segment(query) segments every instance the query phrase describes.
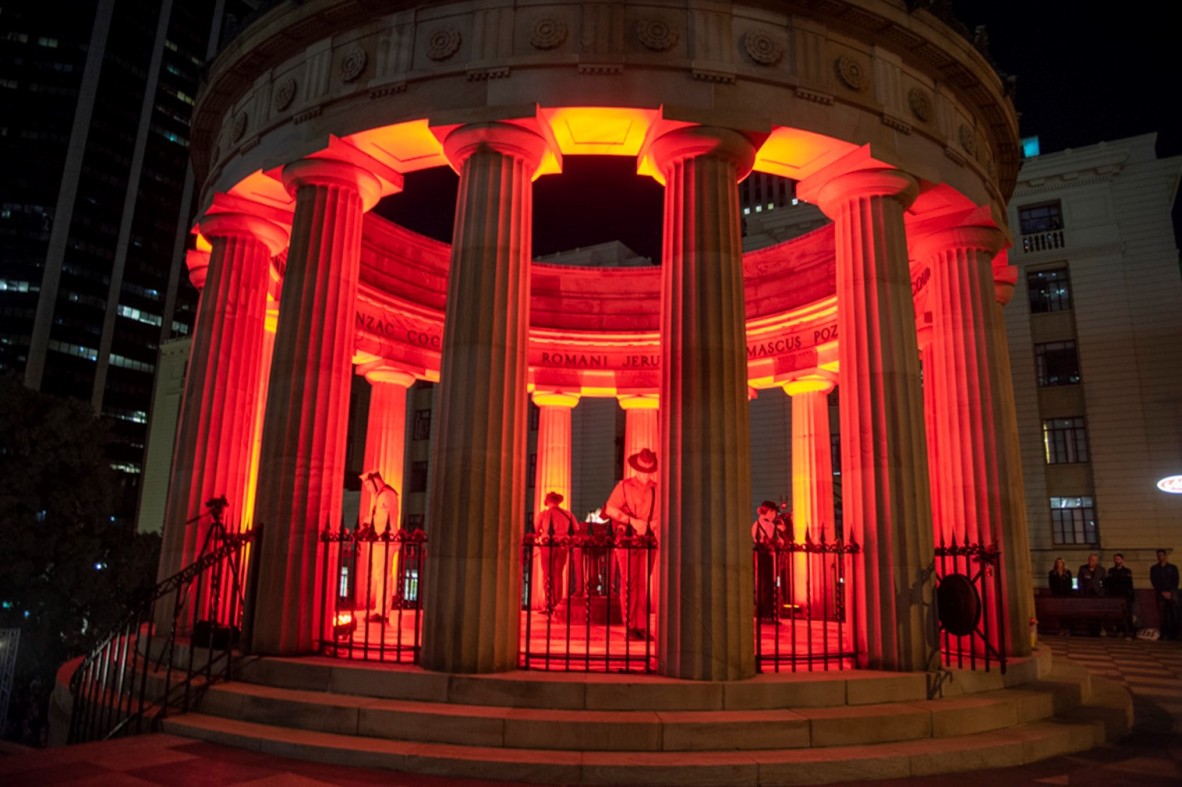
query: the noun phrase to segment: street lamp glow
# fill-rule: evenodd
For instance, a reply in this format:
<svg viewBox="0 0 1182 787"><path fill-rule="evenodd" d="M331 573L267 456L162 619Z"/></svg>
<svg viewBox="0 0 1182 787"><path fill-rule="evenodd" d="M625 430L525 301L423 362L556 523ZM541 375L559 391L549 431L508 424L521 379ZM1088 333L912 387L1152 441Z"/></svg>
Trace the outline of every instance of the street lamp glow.
<svg viewBox="0 0 1182 787"><path fill-rule="evenodd" d="M1164 477L1157 482L1157 488L1162 491L1171 494L1182 494L1182 474Z"/></svg>

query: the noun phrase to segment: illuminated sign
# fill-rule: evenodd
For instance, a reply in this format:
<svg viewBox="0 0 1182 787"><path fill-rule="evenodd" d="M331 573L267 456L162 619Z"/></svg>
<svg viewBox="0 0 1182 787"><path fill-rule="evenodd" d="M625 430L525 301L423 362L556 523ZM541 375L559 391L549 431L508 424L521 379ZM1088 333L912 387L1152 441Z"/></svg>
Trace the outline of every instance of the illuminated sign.
<svg viewBox="0 0 1182 787"><path fill-rule="evenodd" d="M1171 475L1163 478L1157 482L1157 487L1162 491L1171 494L1182 494L1182 475Z"/></svg>

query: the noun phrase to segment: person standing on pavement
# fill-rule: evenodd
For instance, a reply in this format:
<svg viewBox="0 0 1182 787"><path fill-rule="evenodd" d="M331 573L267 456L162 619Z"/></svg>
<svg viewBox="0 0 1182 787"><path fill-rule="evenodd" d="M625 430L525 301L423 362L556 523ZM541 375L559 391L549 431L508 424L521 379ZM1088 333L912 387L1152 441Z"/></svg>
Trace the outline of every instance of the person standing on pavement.
<svg viewBox="0 0 1182 787"><path fill-rule="evenodd" d="M1179 632L1178 597L1179 585L1179 572L1176 566L1168 562L1166 549L1157 549L1157 563L1150 569L1150 577L1159 614L1159 627L1163 639L1177 639Z"/></svg>

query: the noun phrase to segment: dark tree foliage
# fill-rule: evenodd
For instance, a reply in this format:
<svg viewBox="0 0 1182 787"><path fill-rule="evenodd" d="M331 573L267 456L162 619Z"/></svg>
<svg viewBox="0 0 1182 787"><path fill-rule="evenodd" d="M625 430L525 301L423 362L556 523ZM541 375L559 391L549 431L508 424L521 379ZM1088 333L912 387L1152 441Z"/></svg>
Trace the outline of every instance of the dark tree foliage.
<svg viewBox="0 0 1182 787"><path fill-rule="evenodd" d="M0 561L0 628L22 629L11 707L4 737L35 745L43 741L46 704L57 669L69 659L84 653L124 615L130 602L153 585L160 539L156 534L137 535L129 526L115 523L111 514L118 481L103 450L109 441L107 427L84 402L54 397L30 390L12 376L0 377Z"/></svg>

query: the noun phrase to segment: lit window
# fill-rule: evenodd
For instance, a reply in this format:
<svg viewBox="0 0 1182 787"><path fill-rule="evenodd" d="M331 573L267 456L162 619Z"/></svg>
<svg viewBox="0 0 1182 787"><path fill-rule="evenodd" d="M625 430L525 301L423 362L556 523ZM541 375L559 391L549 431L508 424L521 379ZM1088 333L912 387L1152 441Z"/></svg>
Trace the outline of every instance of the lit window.
<svg viewBox="0 0 1182 787"><path fill-rule="evenodd" d="M1056 201L1029 206L1019 207L1019 222L1021 235L1026 235L1059 230L1063 228L1060 202Z"/></svg>
<svg viewBox="0 0 1182 787"><path fill-rule="evenodd" d="M1031 313L1045 313L1072 310L1071 293L1067 267L1027 272L1027 281Z"/></svg>
<svg viewBox="0 0 1182 787"><path fill-rule="evenodd" d="M413 461L411 465L410 492L415 493L427 492L428 461Z"/></svg>
<svg viewBox="0 0 1182 787"><path fill-rule="evenodd" d="M1088 545L1098 543L1094 498L1089 495L1079 497L1053 497L1049 498L1054 542L1057 545Z"/></svg>
<svg viewBox="0 0 1182 787"><path fill-rule="evenodd" d="M1083 417L1044 419L1043 426L1045 456L1047 464L1081 463L1089 461L1086 429Z"/></svg>
<svg viewBox="0 0 1182 787"><path fill-rule="evenodd" d="M1074 340L1061 342L1040 343L1035 345L1036 374L1038 387L1043 387L1078 384L1081 380L1078 358Z"/></svg>
<svg viewBox="0 0 1182 787"><path fill-rule="evenodd" d="M415 413L413 429L413 440L425 440L430 438L431 414L431 409L418 409Z"/></svg>

